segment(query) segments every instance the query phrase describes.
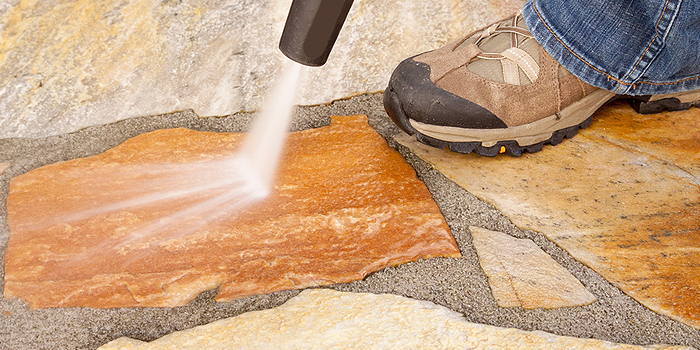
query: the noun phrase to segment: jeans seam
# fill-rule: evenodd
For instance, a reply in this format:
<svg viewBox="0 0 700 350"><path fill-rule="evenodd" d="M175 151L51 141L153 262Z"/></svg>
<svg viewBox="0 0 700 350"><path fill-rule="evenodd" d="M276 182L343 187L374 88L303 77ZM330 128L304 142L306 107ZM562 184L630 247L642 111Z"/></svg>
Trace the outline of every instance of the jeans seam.
<svg viewBox="0 0 700 350"><path fill-rule="evenodd" d="M668 4L670 0L666 0L664 6L663 10L657 21L654 26L655 30L655 34L653 38L637 60L635 64L629 72L621 79L623 80L627 79L636 69L646 54L659 36L658 35L658 27L668 7Z"/></svg>
<svg viewBox="0 0 700 350"><path fill-rule="evenodd" d="M668 5L671 0L666 0L663 8L662 12L657 20L654 27L655 31L655 35L642 53L637 60L635 64L632 68L622 80L626 80L636 70L639 65L644 59L645 55L650 49L655 42L658 37L659 39L659 25L664 17L668 9ZM644 82L637 82L632 84L632 88L634 89L635 84L640 84ZM643 70L641 74L643 74L649 68L648 64L647 67ZM654 57L657 57L660 51L659 50ZM669 30L672 24L666 29ZM654 60L652 59L649 64ZM667 36L665 34L664 38Z"/></svg>
<svg viewBox="0 0 700 350"><path fill-rule="evenodd" d="M572 50L562 41L545 21L536 7L536 1L538 0L533 0L532 5L533 10L537 15L542 23L549 31L556 40L568 51L582 62L589 66L589 67L613 80L614 80L622 84L625 84L612 76L602 71L591 64L585 60Z"/></svg>
<svg viewBox="0 0 700 350"><path fill-rule="evenodd" d="M575 57L592 69L606 76L609 80L613 80L622 85L631 86L644 84L655 85L673 85L696 79L700 79L700 76L687 78L673 82L659 83L644 81L633 83L626 83L597 68L585 60L579 55L571 49L562 41L545 21L536 7L537 0L532 0L532 6L533 10L537 15L542 23L556 40L568 51ZM656 25L658 28L658 24L663 16L663 13L657 21ZM664 13L665 11L669 0L666 0L664 7ZM640 58L635 66L635 68L641 59L641 56ZM651 43L645 51L645 53L651 45ZM658 36L657 32L654 39ZM629 76L629 74L625 77Z"/></svg>

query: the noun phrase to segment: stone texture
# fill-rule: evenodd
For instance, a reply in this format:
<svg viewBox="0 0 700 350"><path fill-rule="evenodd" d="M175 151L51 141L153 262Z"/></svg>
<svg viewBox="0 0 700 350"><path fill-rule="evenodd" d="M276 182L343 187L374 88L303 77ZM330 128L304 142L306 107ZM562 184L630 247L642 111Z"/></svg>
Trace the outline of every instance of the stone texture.
<svg viewBox="0 0 700 350"><path fill-rule="evenodd" d="M214 202L208 210L179 217L177 213L236 188L203 188L235 175L223 169L243 135L175 129L161 130L137 136L102 154L41 167L11 180L7 206L10 236L5 256L5 298L20 297L35 308L84 306L100 308L138 306L176 306L185 304L204 290L218 288L217 301L227 301L249 295L357 280L378 269L422 258L441 256L460 257L456 243L425 185L417 179L414 170L367 123L365 116L334 117L330 126L290 134L277 183L270 198L238 211L228 202ZM183 191L200 187L204 189L179 198L163 199L161 191ZM148 198L161 199L147 204L137 202Z"/></svg>
<svg viewBox="0 0 700 350"><path fill-rule="evenodd" d="M664 113L641 115L633 112L624 104L619 103L608 106L604 118L597 119L597 127L590 129L590 135L606 140L619 147L626 148L639 152L668 163L679 170L678 175L686 177L692 182L700 183L700 143L700 111L696 108L688 111L675 113Z"/></svg>
<svg viewBox="0 0 700 350"><path fill-rule="evenodd" d="M101 347L100 349L108 349L131 350L138 350L140 346L147 346L148 343L139 340L123 337L115 340Z"/></svg>
<svg viewBox="0 0 700 350"><path fill-rule="evenodd" d="M1 175L9 168L10 164L8 163L0 163L0 175Z"/></svg>
<svg viewBox="0 0 700 350"><path fill-rule="evenodd" d="M156 0L133 1L121 0L88 1L84 0L11 0L0 4L0 137L39 137L70 132L87 126L107 123L131 117L164 113L193 108L200 116L215 116L259 108L274 79L280 73L286 58L276 49L291 0L166 1ZM440 46L448 41L509 14L522 6L522 0L459 1L441 0L426 2L403 0L363 0L355 2L328 63L324 67L311 69L304 84L299 102L303 104L318 104L361 93L383 90L394 68L402 59Z"/></svg>
<svg viewBox="0 0 700 350"><path fill-rule="evenodd" d="M329 290L306 290L280 307L268 310L251 312L232 318L220 320L210 324L170 334L149 343L131 342L127 339L121 338L102 346L100 350L215 349L389 349L623 349L690 349L685 347L656 345L647 347L619 344L597 340L559 336L539 331L530 332L469 323L459 314L448 309L431 303L388 294L345 293Z"/></svg>
<svg viewBox="0 0 700 350"><path fill-rule="evenodd" d="M493 204L518 226L541 232L580 261L591 267L615 285L651 309L700 329L700 194L699 163L694 161L700 151L700 135L697 124L700 119L700 109L694 108L685 112L665 113L645 117L639 116L628 106L619 103L600 109L591 127L582 131L578 136L555 147L547 147L541 152L517 158L506 157L486 158L473 155L462 155L425 146L404 135L398 136L399 141L477 197ZM636 142L630 134L641 135ZM652 121L636 123L635 119Z"/></svg>
<svg viewBox="0 0 700 350"><path fill-rule="evenodd" d="M492 293L500 307L522 307L526 309L543 308L555 308L587 305L596 301L595 296L588 291L570 272L556 262L533 242L528 239L518 239L501 232L487 230L482 228L471 226L470 230L480 263L488 278Z"/></svg>

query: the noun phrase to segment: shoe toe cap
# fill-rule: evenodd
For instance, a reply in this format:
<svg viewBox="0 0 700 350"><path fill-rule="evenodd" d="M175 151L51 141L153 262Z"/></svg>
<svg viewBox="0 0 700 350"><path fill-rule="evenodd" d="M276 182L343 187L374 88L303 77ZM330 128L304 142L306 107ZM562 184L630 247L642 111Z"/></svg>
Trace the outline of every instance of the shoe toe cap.
<svg viewBox="0 0 700 350"><path fill-rule="evenodd" d="M399 126L410 133L414 131L407 119L414 120L425 124L476 129L484 129L507 128L506 124L492 113L479 105L441 88L430 80L430 65L409 58L400 63L392 74L384 99L386 109L389 114Z"/></svg>

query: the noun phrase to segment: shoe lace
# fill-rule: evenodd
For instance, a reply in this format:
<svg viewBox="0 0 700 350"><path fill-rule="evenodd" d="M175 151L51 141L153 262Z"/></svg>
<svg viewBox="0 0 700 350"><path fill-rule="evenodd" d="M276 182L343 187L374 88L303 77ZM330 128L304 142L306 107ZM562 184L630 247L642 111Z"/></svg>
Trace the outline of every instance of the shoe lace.
<svg viewBox="0 0 700 350"><path fill-rule="evenodd" d="M475 40L474 44L478 46L483 40L495 34L502 33L511 33L511 48L518 48L518 35L524 36L528 38L534 38L530 31L526 29L517 26L518 21L522 18L522 11L519 11L508 19L493 24L484 29ZM501 59L506 58L500 53L491 53L483 52L476 56L483 59Z"/></svg>
<svg viewBox="0 0 700 350"><path fill-rule="evenodd" d="M470 46L478 48L470 60L471 61L478 59L493 60L500 60L503 66L503 73L505 82L518 85L520 80L518 68L523 71L530 81L534 82L539 75L539 64L530 54L518 47L519 40L519 36L523 36L534 40L534 36L526 29L517 26L518 22L522 17L522 12L519 11L511 17L491 25L482 30ZM487 38L500 33L510 33L510 47L502 52L498 53L482 51L479 45ZM460 46L466 41L474 36L465 38L456 46Z"/></svg>

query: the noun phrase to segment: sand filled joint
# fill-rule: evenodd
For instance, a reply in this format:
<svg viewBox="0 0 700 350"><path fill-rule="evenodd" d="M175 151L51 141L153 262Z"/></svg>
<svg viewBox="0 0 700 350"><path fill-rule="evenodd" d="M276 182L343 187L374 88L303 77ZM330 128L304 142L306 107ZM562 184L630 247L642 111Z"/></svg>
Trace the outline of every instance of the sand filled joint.
<svg viewBox="0 0 700 350"><path fill-rule="evenodd" d="M235 175L220 170L242 139L242 135L193 131L185 129L161 130L135 137L102 154L43 167L12 179L8 198L8 221L11 232L6 253L5 298L20 297L34 307L86 307L182 306L205 290L220 287L216 300L226 301L254 294L354 281L382 268L422 258L459 255L456 243L425 185L416 178L414 170L367 125L365 117L335 117L331 126L290 134L277 181L271 195L265 200L232 207L230 188L223 190L219 183L236 182Z"/></svg>

